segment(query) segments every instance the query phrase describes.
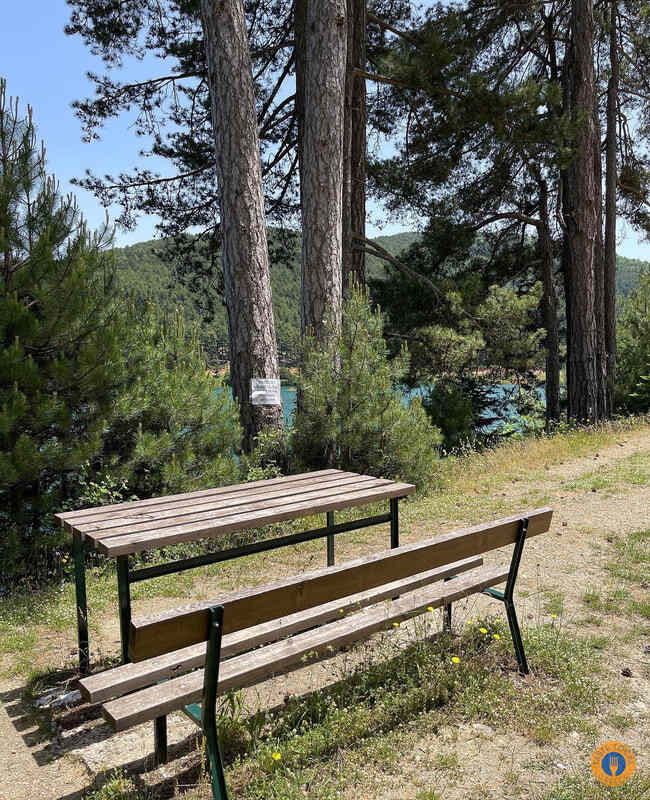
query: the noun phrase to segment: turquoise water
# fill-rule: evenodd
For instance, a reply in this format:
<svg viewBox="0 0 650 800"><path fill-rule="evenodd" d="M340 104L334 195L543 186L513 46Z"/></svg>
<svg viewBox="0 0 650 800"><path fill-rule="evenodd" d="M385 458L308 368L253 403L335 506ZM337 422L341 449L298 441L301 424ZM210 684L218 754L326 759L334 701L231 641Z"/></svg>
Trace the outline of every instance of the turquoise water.
<svg viewBox="0 0 650 800"><path fill-rule="evenodd" d="M297 392L295 386L287 385L281 385L281 390L285 427L291 427L293 414L295 409ZM411 398L418 394L422 394L425 390L425 386L409 390L406 390L403 394L403 403L407 405ZM497 392L495 400L500 399L505 393L514 387L510 384L504 384ZM498 421L487 426L488 431L500 427L501 422ZM516 422L517 415L512 406L511 422ZM544 401L544 391L542 387L538 391L541 400Z"/></svg>

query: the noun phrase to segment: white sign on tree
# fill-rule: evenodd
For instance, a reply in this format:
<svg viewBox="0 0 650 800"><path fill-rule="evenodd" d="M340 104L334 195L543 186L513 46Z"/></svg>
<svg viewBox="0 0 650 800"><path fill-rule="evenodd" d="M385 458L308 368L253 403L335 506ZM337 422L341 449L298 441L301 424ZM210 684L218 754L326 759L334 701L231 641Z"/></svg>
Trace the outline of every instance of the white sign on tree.
<svg viewBox="0 0 650 800"><path fill-rule="evenodd" d="M276 379L251 378L251 399L252 405L269 405L273 406L277 405L281 405L281 387L280 380Z"/></svg>

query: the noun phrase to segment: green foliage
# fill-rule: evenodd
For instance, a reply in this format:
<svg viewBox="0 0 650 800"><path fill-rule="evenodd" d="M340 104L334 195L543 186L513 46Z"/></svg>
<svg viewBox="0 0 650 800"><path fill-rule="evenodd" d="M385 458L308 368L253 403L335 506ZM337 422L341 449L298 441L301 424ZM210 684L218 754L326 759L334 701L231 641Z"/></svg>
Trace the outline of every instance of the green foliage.
<svg viewBox="0 0 650 800"><path fill-rule="evenodd" d="M292 442L294 457L307 468L336 466L342 469L406 479L419 485L428 484L434 472L439 433L429 422L419 398L414 398L408 406L404 405L399 387L408 366L405 351L392 361L388 357L388 349L383 336L383 322L380 314L371 311L367 296L355 292L346 302L341 330L322 347L310 340L306 346L300 380L300 403L295 415Z"/></svg>
<svg viewBox="0 0 650 800"><path fill-rule="evenodd" d="M152 309L131 314L132 327L123 351L129 378L123 392L115 403L112 423L104 435L102 465L126 481L130 490L141 497L162 495L233 482L239 474L232 454L239 446L241 435L236 407L227 388L207 369L196 331L188 331L180 313L162 317Z"/></svg>
<svg viewBox="0 0 650 800"><path fill-rule="evenodd" d="M617 326L618 346L617 381L616 393L618 404L629 411L644 412L650 410L650 271L646 271L641 274L638 288L619 301Z"/></svg>
<svg viewBox="0 0 650 800"><path fill-rule="evenodd" d="M544 358L543 341L545 334L537 319L542 286L529 275L503 284L489 281L503 280L517 271L526 275L526 258L533 256L532 252L520 257L502 257L500 266L496 269L485 238L469 238L461 255L442 256L448 246L446 230L427 231L423 239L399 258L411 271L408 276L394 266L389 267L385 280L370 281L373 298L387 313L387 336L393 352L407 343L410 356L407 384L422 387L424 405L434 424L442 430L446 449L454 449L468 440L476 443L494 436L493 430L508 421L514 410L525 398L519 386L537 386L537 370L543 367ZM504 382L514 383L514 391L503 391ZM511 434L511 428L503 427L503 434Z"/></svg>
<svg viewBox="0 0 650 800"><path fill-rule="evenodd" d="M123 333L109 270L101 251L102 237L89 235L72 197L61 198L55 180L45 174L45 153L37 147L31 116L19 117L17 106L6 105L4 84L0 88L0 250L4 255L0 291L0 488L3 537L0 562L5 573L45 568L44 546L58 543L58 533L43 521L46 514L61 504L67 493L67 477L101 450L102 437L121 375L120 339Z"/></svg>
<svg viewBox="0 0 650 800"><path fill-rule="evenodd" d="M20 118L17 106L6 106L3 83L0 87L0 250L3 254L0 293L0 567L12 586L19 577L42 579L59 574L63 539L51 512L88 505L159 494L232 481L237 473L233 452L241 440L237 414L229 394L207 369L196 335L187 331L180 314L162 316L142 304L136 307L125 303L116 285L112 260L103 250L105 236L89 234L72 197L61 198L55 180L46 174L44 151L38 149L31 116Z"/></svg>

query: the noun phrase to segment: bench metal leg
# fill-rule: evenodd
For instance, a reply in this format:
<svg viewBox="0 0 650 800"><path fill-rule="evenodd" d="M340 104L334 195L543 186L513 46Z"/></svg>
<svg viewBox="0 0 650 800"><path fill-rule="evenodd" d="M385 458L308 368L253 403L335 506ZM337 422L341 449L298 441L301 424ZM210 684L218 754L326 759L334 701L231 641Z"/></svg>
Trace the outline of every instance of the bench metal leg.
<svg viewBox="0 0 650 800"><path fill-rule="evenodd" d="M505 606L509 625L513 642L516 657L519 665L519 669L522 674L529 674L529 669L522 640L514 604L511 602L506 602Z"/></svg>
<svg viewBox="0 0 650 800"><path fill-rule="evenodd" d="M443 610L443 631L446 633L451 633L452 629L452 603L450 602L444 605ZM458 576L454 575L448 577L444 579L444 583L455 579Z"/></svg>
<svg viewBox="0 0 650 800"><path fill-rule="evenodd" d="M154 745L156 765L165 764L168 760L167 721L167 715L158 717L154 721Z"/></svg>
<svg viewBox="0 0 650 800"><path fill-rule="evenodd" d="M119 612L122 659L123 663L129 663L128 645L129 641L131 618L131 605L128 555L122 555L117 557L117 569Z"/></svg>
<svg viewBox="0 0 650 800"><path fill-rule="evenodd" d="M216 705L223 620L223 606L210 609L210 631L207 648L204 675L204 682L202 712L202 726L206 743L206 755L209 760L212 789L215 800L228 800L228 796L216 725Z"/></svg>
<svg viewBox="0 0 650 800"><path fill-rule="evenodd" d="M333 534L327 535L327 566L333 566L335 562L335 539ZM328 529L334 526L334 512L331 511L326 513L326 522Z"/></svg>
<svg viewBox="0 0 650 800"><path fill-rule="evenodd" d="M504 602L514 648L519 667L519 671L523 674L528 674L529 670L515 608L513 598L513 594L528 527L528 518L521 521L517 540L515 544L505 590L503 593L493 588L484 589L484 594Z"/></svg>
<svg viewBox="0 0 650 800"><path fill-rule="evenodd" d="M79 666L81 675L89 674L89 644L85 565L85 547L79 534L73 533L73 554L75 574L75 585L77 616L78 644Z"/></svg>

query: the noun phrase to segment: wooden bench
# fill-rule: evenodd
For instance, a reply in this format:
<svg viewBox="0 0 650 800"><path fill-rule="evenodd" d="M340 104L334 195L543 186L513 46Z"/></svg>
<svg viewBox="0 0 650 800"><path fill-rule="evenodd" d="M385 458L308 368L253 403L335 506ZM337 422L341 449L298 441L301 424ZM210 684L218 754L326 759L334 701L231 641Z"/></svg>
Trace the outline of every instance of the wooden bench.
<svg viewBox="0 0 650 800"><path fill-rule="evenodd" d="M215 706L217 695L240 689L302 664L303 657L309 654L310 662L331 656L332 650L362 639L432 608L444 608L444 627L450 627L452 602L481 591L504 603L520 671L529 672L513 602L513 592L525 539L548 531L553 510L544 508L446 534L363 558L292 577L279 582L228 594L209 602L199 603L131 622L129 652L132 662L82 679L79 686L86 701L103 703L103 716L118 731L153 720L157 761L167 760L166 714L180 709L204 729L214 796L218 800L227 798L222 762L217 739ZM481 554L514 543L510 566L484 566ZM506 581L503 593L493 588Z"/></svg>

